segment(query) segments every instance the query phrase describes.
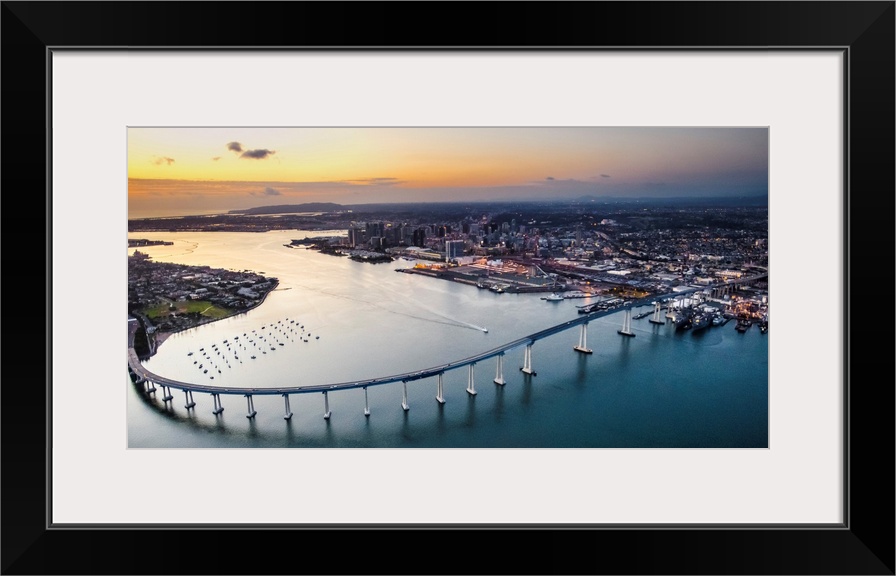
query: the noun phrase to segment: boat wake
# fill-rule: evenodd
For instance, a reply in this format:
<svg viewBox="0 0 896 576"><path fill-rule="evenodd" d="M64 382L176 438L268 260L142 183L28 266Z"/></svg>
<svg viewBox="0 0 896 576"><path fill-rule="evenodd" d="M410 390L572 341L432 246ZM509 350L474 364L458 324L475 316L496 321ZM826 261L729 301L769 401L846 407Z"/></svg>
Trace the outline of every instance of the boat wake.
<svg viewBox="0 0 896 576"><path fill-rule="evenodd" d="M398 310L392 307L384 305L383 303L314 288L307 286L297 285L302 288L306 288L325 295L361 303L366 304L384 311L423 321L462 328L471 329L487 333L489 329L477 325L465 322L446 316L420 304L414 304L419 307L441 319L432 318L406 311ZM395 305L407 306L408 302L395 300Z"/></svg>
<svg viewBox="0 0 896 576"><path fill-rule="evenodd" d="M484 333L488 332L487 328L483 327L450 317L435 311L419 304L415 304L419 307L434 315L443 319L444 320L438 320L421 316L406 312L401 312L389 309L381 306L381 308L386 309L395 313L423 320L461 328L465 328L480 331Z"/></svg>
<svg viewBox="0 0 896 576"><path fill-rule="evenodd" d="M424 306L418 303L413 303L418 307L423 309L430 313L446 320L448 322L440 322L440 323L452 325L463 328L468 328L486 333L488 332L487 328L470 323L454 318L449 317L426 306ZM405 305L405 302L401 303Z"/></svg>

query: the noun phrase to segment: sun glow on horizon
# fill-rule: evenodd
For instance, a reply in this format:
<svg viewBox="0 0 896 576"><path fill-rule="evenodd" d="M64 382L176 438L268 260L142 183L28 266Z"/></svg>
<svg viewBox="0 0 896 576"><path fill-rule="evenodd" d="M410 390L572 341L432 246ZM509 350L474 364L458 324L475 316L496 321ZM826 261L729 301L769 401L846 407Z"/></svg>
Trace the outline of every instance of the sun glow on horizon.
<svg viewBox="0 0 896 576"><path fill-rule="evenodd" d="M326 201L345 203L559 197L590 195L606 196L721 195L767 193L768 163L768 132L766 128L329 128L132 128L128 129L129 214L169 214L186 210L229 210L261 205Z"/></svg>

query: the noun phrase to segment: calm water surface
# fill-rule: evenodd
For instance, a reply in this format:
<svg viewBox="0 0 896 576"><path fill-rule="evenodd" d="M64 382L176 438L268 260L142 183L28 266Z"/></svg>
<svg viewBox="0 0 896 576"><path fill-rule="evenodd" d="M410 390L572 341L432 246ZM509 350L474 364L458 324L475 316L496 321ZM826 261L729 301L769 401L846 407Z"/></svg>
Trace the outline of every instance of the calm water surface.
<svg viewBox="0 0 896 576"><path fill-rule="evenodd" d="M656 326L644 319L631 321L636 338L618 336L622 312L593 321L588 326L589 356L575 353L579 327L536 342L531 352L536 376L522 374L523 348L508 351L504 359L505 387L494 385L496 360L481 361L474 369L476 396L466 394L467 367L444 374L444 406L436 401L436 378L408 382L409 411L401 410L402 384L368 387L371 416L364 418L364 390L348 390L329 394L330 419L325 421L323 394L291 395L292 420L286 422L281 396L254 396L257 417L247 420L244 396L221 396L226 411L215 417L210 395L195 394L196 410L184 410L183 393L174 390L173 407L165 408L158 393L147 397L126 375L129 446L135 448L335 447L426 448L545 448L768 447L768 337L754 328L740 335L732 323L695 332L676 333L672 325ZM497 294L465 285L395 271L414 264L404 260L374 265L283 246L292 240L322 232L277 231L265 233L135 233L128 237L172 241L175 245L139 248L158 261L252 271L279 278L279 287L255 310L170 336L145 365L151 371L174 379L225 386L274 387L329 384L419 370L475 354L578 316L579 298L551 304L531 295ZM213 351L211 367L198 350ZM310 332L308 343L297 335Z"/></svg>

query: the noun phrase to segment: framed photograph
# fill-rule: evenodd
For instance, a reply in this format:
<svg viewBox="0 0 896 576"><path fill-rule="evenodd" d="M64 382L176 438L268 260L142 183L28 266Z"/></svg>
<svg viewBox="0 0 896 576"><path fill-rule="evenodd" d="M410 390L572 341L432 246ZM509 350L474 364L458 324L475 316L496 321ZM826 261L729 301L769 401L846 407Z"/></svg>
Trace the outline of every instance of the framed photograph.
<svg viewBox="0 0 896 576"><path fill-rule="evenodd" d="M453 4L444 21L466 31L462 41L391 28L395 17L432 18L444 4L351 5L357 21L384 25L330 30L309 23L341 21L339 4L218 4L155 4L6 2L3 21L6 190L46 188L46 347L8 336L8 359L42 348L47 386L5 386L4 482L3 572L7 573L283 572L269 555L354 535L350 558L286 554L299 572L470 572L465 555L443 554L434 567L396 565L396 550L441 542L447 550L502 530L531 552L485 563L473 572L569 573L894 573L893 466L879 463L893 454L893 389L879 379L881 359L852 337L852 325L862 325L862 342L877 336L850 272L862 256L891 245L894 179L894 3L647 3ZM867 273L874 288L894 286L887 264ZM216 551L179 543L200 532L218 541ZM120 337L128 274L128 361ZM58 553L73 546L110 550L81 558ZM498 26L510 16L539 28ZM638 21L637 29L599 25ZM45 419L25 409L46 405Z"/></svg>
<svg viewBox="0 0 896 576"><path fill-rule="evenodd" d="M128 448L296 448L521 449L575 449L769 449L769 131L768 127L512 126L486 127L128 127L128 308L129 342ZM389 55L376 66L406 67L407 59ZM842 194L832 186L826 202L835 213ZM468 75L479 60L461 59ZM329 55L331 68L351 62Z"/></svg>

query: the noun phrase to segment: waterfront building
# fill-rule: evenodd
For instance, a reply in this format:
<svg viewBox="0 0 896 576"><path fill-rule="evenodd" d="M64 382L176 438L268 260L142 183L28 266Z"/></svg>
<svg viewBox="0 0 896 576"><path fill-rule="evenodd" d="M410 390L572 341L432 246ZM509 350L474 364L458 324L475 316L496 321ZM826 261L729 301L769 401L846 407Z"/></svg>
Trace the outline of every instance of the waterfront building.
<svg viewBox="0 0 896 576"><path fill-rule="evenodd" d="M448 240L445 244L445 259L449 262L458 258L463 255L464 245L464 240Z"/></svg>
<svg viewBox="0 0 896 576"><path fill-rule="evenodd" d="M365 240L365 231L361 228L357 227L353 227L348 230L348 238L349 246L354 247L364 244Z"/></svg>

